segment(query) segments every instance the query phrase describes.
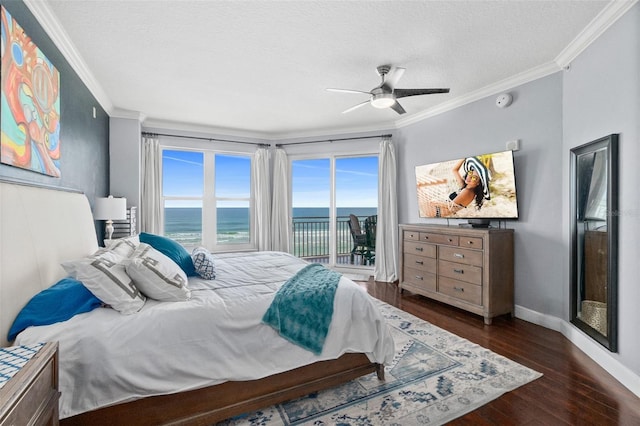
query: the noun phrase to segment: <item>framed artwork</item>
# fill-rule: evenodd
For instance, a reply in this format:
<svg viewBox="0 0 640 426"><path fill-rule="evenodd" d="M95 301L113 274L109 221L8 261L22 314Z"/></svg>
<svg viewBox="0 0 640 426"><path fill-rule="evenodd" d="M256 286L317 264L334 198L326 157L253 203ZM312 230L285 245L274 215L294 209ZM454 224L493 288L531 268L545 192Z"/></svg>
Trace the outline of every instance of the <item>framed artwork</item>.
<svg viewBox="0 0 640 426"><path fill-rule="evenodd" d="M25 32L3 5L1 11L1 43L1 85L0 89L1 103L1 116L0 163L30 170L51 176L60 177L60 76L58 71Z"/></svg>

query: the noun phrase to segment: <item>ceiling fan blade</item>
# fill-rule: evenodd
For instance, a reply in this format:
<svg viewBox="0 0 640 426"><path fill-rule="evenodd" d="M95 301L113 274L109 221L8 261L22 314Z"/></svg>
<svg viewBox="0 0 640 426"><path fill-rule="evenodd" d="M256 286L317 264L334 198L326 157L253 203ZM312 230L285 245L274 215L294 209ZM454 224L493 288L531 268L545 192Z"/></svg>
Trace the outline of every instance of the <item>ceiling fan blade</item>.
<svg viewBox="0 0 640 426"><path fill-rule="evenodd" d="M406 69L401 67L393 67L385 77L385 80L382 86L383 86L389 89L393 89L396 85L404 73Z"/></svg>
<svg viewBox="0 0 640 426"><path fill-rule="evenodd" d="M352 107L342 112L343 114L346 113L350 112L367 104L371 101L367 100Z"/></svg>
<svg viewBox="0 0 640 426"><path fill-rule="evenodd" d="M390 108L392 109L399 114L405 114L406 112L402 106L396 101Z"/></svg>
<svg viewBox="0 0 640 426"><path fill-rule="evenodd" d="M370 95L370 92L355 90L348 89L330 88L325 89L328 91L346 93L354 93L361 94L359 93Z"/></svg>
<svg viewBox="0 0 640 426"><path fill-rule="evenodd" d="M440 88L436 89L395 89L394 94L397 98L401 98L410 96L423 95L432 94L445 93L449 93L450 89L448 88Z"/></svg>

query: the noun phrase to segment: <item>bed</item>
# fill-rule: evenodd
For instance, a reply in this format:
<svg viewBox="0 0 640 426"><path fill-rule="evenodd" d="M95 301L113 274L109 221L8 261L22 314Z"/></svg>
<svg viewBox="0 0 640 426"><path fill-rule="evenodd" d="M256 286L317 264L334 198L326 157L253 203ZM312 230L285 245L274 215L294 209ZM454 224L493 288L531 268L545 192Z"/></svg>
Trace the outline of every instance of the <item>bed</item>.
<svg viewBox="0 0 640 426"><path fill-rule="evenodd" d="M18 335L15 343L22 344L39 341L58 341L60 349L61 424L211 424L229 417L329 387L372 372L383 378L383 364L393 357L393 343L383 319L364 290L342 276L337 288L332 321L322 352L314 354L279 336L275 330L260 321L277 291L288 278L304 267L307 263L285 253L259 252L215 255L217 273L214 281L190 277L191 300L183 302L160 302L149 300L137 314L123 315L109 308L98 308L61 323L27 329ZM2 310L0 317L3 344L14 318L31 297L66 275L60 263L96 252L97 248L94 224L87 199L83 194L0 182L0 301Z"/></svg>

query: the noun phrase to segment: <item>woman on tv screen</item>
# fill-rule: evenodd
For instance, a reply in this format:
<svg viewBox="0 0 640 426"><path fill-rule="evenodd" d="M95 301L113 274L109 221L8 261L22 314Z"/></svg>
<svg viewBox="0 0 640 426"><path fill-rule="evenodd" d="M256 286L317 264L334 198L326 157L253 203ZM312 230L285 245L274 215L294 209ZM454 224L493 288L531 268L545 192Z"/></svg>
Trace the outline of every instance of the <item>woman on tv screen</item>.
<svg viewBox="0 0 640 426"><path fill-rule="evenodd" d="M474 201L476 210L481 209L485 198L490 200L490 193L488 184L491 178L491 174L478 158L474 157L468 157L456 161L451 171L455 180L458 184L459 190L448 194L449 201L444 201L433 200L428 206L432 211L427 214L431 217L447 217L455 214L458 210L466 208Z"/></svg>
<svg viewBox="0 0 640 426"><path fill-rule="evenodd" d="M506 152L469 157L417 167L416 174L420 217L431 218L446 217L469 218L517 218L517 209L512 153Z"/></svg>

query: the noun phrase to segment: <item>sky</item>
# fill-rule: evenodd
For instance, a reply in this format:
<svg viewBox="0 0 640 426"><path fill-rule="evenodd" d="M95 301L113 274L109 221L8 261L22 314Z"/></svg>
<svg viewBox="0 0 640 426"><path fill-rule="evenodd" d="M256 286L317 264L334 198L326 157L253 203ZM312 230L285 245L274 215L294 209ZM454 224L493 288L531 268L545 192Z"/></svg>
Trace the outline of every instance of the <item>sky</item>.
<svg viewBox="0 0 640 426"><path fill-rule="evenodd" d="M377 207L378 163L378 157L351 157L336 159L336 207ZM294 160L292 167L293 178L292 197L292 207L329 207L330 198L330 159Z"/></svg>
<svg viewBox="0 0 640 426"><path fill-rule="evenodd" d="M377 207L377 191L378 157L346 157L336 159L336 207ZM164 150L163 155L163 195L168 196L190 196L201 197L203 192L204 156L202 152ZM292 165L293 181L293 192L292 201L293 207L328 207L330 188L330 159L315 159L313 160L295 160ZM247 157L217 154L215 176L216 182L216 192L219 197L249 197L250 189L250 159ZM167 207L199 207L201 203L192 201L178 202L167 203Z"/></svg>

